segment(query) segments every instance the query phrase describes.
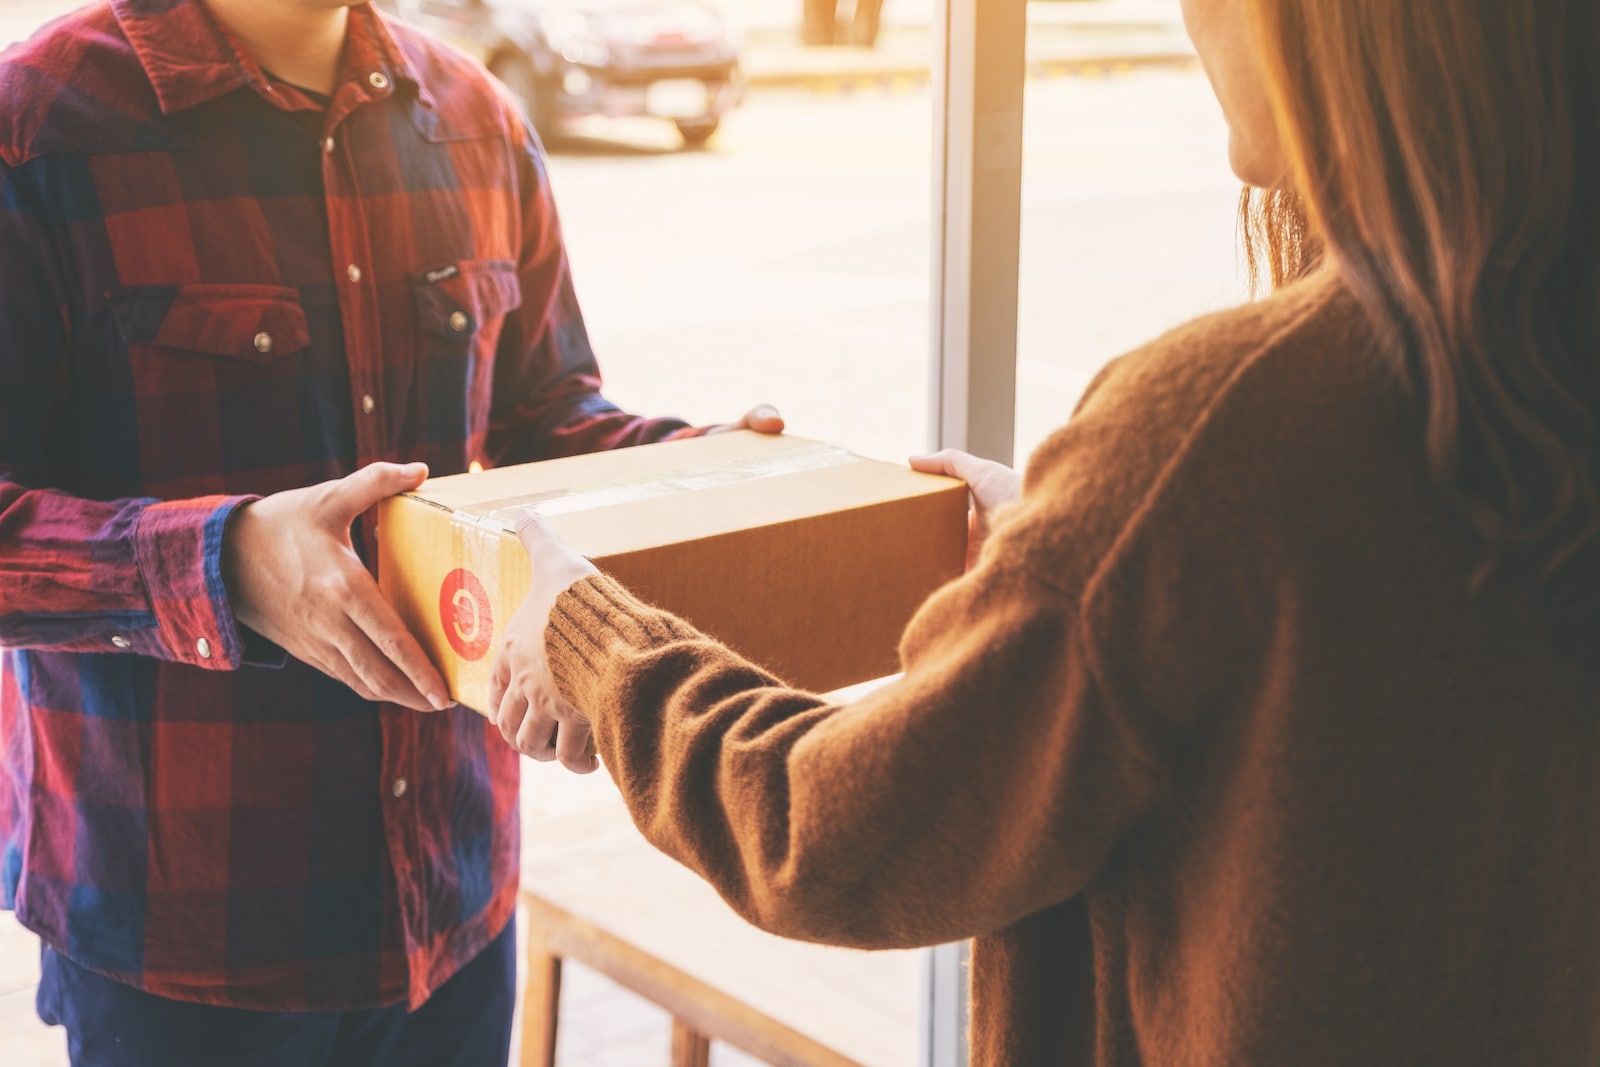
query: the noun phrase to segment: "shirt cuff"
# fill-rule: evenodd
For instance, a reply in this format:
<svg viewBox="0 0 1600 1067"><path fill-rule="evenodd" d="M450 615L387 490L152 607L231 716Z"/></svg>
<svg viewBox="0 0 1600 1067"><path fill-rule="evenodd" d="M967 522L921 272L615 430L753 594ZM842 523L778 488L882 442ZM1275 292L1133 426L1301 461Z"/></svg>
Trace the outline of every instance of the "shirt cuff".
<svg viewBox="0 0 1600 1067"><path fill-rule="evenodd" d="M206 669L227 670L238 668L243 659L243 640L226 591L222 574L223 537L228 521L239 508L259 498L220 496L151 504L140 516L134 535L137 562L168 660Z"/></svg>

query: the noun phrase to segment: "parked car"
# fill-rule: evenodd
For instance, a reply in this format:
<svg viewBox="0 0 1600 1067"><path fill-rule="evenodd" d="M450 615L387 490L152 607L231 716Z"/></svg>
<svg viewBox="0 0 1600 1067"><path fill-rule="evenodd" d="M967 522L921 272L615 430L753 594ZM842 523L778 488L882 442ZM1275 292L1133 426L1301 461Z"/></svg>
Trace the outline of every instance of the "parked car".
<svg viewBox="0 0 1600 1067"><path fill-rule="evenodd" d="M378 0L382 6L474 55L513 91L544 138L557 137L566 121L585 116L652 116L674 122L687 145L701 146L714 135L723 116L738 104L742 95L739 38L716 8L697 0Z"/></svg>

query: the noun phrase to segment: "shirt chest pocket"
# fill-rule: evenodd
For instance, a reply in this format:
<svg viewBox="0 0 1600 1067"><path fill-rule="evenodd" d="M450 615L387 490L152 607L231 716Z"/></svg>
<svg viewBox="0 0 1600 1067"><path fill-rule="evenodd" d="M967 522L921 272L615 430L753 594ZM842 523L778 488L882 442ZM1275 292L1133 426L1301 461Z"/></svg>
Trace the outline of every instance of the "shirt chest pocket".
<svg viewBox="0 0 1600 1067"><path fill-rule="evenodd" d="M466 424L458 429L469 435L486 427L492 392L495 351L503 332L506 316L522 303L522 293L514 264L507 260L464 261L410 276L415 319L418 395L432 409L448 398L461 397ZM435 421L442 413L436 410L431 413Z"/></svg>
<svg viewBox="0 0 1600 1067"><path fill-rule="evenodd" d="M227 361L262 367L307 348L310 340L307 320L296 289L259 285L198 284L179 286L153 286L111 291L107 296L120 334L128 347L136 378L144 385L146 375L169 367L175 375L201 373L210 361Z"/></svg>
<svg viewBox="0 0 1600 1067"><path fill-rule="evenodd" d="M521 304L520 284L513 263L502 260L483 260L453 264L411 276L417 328L424 355L455 356L468 355L473 342L497 338L503 316Z"/></svg>
<svg viewBox="0 0 1600 1067"><path fill-rule="evenodd" d="M321 393L308 383L310 330L297 289L263 285L199 284L120 289L106 294L117 331L125 344L134 393L141 471L155 495L191 495L235 489L234 478L251 471L284 469L327 457L307 454L307 439L300 424L308 399Z"/></svg>

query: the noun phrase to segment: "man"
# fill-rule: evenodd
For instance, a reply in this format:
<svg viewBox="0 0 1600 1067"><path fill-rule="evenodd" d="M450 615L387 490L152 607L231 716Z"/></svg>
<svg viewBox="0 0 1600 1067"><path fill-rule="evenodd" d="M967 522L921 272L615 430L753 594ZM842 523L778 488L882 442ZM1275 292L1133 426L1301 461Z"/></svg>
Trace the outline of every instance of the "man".
<svg viewBox="0 0 1600 1067"><path fill-rule="evenodd" d="M511 923L518 866L516 757L483 718L448 705L442 680L375 589L369 508L427 476L694 434L683 422L631 417L605 401L571 283L541 152L515 108L479 67L352 0L112 0L76 12L0 58L0 644L7 648L0 692L0 901L43 938L42 1018L67 1027L74 1064L505 1064L514 984ZM782 423L763 407L737 425L777 432Z"/></svg>

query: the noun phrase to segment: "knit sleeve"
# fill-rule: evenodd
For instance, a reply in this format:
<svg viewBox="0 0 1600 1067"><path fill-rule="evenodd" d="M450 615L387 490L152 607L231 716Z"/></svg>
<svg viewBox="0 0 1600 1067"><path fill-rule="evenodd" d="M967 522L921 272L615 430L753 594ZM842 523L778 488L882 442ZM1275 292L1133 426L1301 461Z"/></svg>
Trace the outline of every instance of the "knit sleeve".
<svg viewBox="0 0 1600 1067"><path fill-rule="evenodd" d="M601 577L566 591L546 633L547 651L562 694L591 719L600 753L647 838L710 881L746 918L786 936L864 947L922 946L988 933L1084 890L1141 818L1171 798L1173 771L1216 710L1238 704L1275 646L1282 588L1292 585L1294 540L1306 538L1307 519L1292 521L1291 458L1317 445L1283 400L1303 392L1297 374L1328 333L1336 287L1321 279L1245 309L1192 324L1127 357L1102 378L1075 417L1033 456L1022 501L1004 517L974 570L930 599L911 624L901 645L903 678L848 707L787 688L775 677Z"/></svg>
<svg viewBox="0 0 1600 1067"><path fill-rule="evenodd" d="M924 607L903 640L904 677L856 704L841 706L793 689L671 616L645 605L603 576L577 583L558 603L546 639L552 668L565 697L591 718L601 754L641 829L654 844L707 879L746 919L784 936L868 948L929 945L979 935L1077 893L1094 877L1123 833L1154 800L1158 776L1105 701L1080 650L1071 602L1010 564L1003 548Z"/></svg>

